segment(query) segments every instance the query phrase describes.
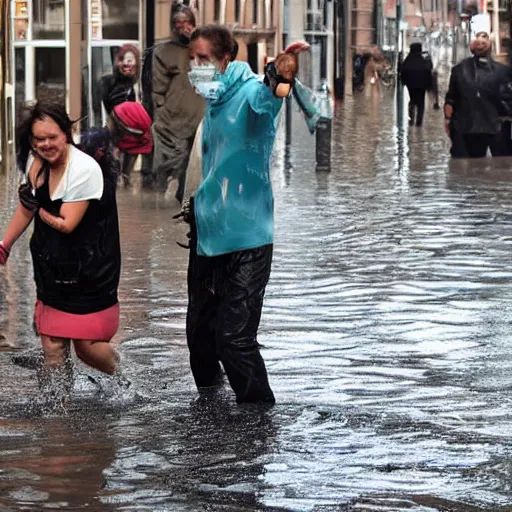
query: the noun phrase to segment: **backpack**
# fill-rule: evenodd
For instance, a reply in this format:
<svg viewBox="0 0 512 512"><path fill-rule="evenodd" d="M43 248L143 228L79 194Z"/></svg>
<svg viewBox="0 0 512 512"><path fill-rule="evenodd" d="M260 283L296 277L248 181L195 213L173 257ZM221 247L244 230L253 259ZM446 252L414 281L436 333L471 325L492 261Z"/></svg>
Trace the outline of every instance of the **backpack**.
<svg viewBox="0 0 512 512"><path fill-rule="evenodd" d="M155 46L152 46L144 50L142 59L141 82L141 102L152 119L153 119L152 85L153 65L153 55Z"/></svg>

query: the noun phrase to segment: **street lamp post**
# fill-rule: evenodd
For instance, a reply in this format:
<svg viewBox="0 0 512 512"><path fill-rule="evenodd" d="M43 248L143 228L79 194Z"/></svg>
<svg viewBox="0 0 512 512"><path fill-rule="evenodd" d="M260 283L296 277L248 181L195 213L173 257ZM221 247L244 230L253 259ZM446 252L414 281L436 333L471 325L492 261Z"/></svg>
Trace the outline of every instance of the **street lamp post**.
<svg viewBox="0 0 512 512"><path fill-rule="evenodd" d="M500 55L501 51L500 31L499 14L499 0L493 0L493 23L492 23L495 39L495 51L496 55Z"/></svg>
<svg viewBox="0 0 512 512"><path fill-rule="evenodd" d="M7 29L8 9L8 0L0 0L0 173L4 173L7 167L8 135L6 104L6 90L8 63L8 33Z"/></svg>
<svg viewBox="0 0 512 512"><path fill-rule="evenodd" d="M404 89L403 84L400 78L400 73L403 56L402 52L403 40L402 26L403 22L403 7L402 0L396 0L396 34L395 49L396 61L395 70L397 74L396 85L396 95L397 107L396 111L397 115L397 120L396 118L398 128L403 128L404 112L403 110L404 106Z"/></svg>

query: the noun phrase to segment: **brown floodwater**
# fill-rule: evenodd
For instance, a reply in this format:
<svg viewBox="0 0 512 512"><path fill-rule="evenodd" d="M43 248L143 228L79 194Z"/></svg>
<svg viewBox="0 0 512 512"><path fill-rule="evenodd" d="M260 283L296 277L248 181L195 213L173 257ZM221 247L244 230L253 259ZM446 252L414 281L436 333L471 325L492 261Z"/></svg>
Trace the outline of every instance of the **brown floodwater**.
<svg viewBox="0 0 512 512"><path fill-rule="evenodd" d="M386 91L380 100L358 97L338 107L333 129L332 173L315 174L314 141L295 111L291 152L285 152L282 130L276 143L273 176L276 216L275 255L259 337L278 404L272 409L236 405L228 387L215 396L198 397L189 369L185 333L187 252L175 243L186 240L186 227L171 218L177 206L136 188L118 191L123 259L120 297L123 312L117 340L132 390L107 399L87 377L94 372L77 364L71 399L66 410L46 410L39 394L35 372L12 365L12 354L39 346L31 325L35 297L27 235L19 241L0 277L0 511L82 510L103 511L435 511L512 510L512 356L510 351L512 314L512 170L508 158L450 164L441 113L428 108L425 125L403 134L396 130L392 92ZM16 175L0 178L0 233L15 205Z"/></svg>

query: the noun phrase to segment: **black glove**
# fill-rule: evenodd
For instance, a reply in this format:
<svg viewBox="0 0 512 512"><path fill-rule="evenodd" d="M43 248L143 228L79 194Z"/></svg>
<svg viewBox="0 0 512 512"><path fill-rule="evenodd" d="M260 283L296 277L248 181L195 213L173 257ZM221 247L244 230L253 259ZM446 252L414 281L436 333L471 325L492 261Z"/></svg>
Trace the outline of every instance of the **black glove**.
<svg viewBox="0 0 512 512"><path fill-rule="evenodd" d="M172 217L176 219L183 217L183 220L188 223L191 227L191 231L187 233L187 238L192 241L192 233L195 232L195 226L194 203L194 196L189 199L185 199L182 204L182 208L180 212ZM190 244L186 245L179 242L175 242L181 247L187 249L191 248Z"/></svg>
<svg viewBox="0 0 512 512"><path fill-rule="evenodd" d="M190 199L186 199L183 201L181 211L177 214L172 217L176 219L183 217L183 220L189 224L193 225L195 224L194 205L194 199L193 195Z"/></svg>
<svg viewBox="0 0 512 512"><path fill-rule="evenodd" d="M282 98L288 97L291 91L294 84L294 80L290 80L286 79L279 74L278 74L274 60L265 65L264 74L264 84L271 89L272 92L275 97Z"/></svg>
<svg viewBox="0 0 512 512"><path fill-rule="evenodd" d="M33 194L31 185L27 182L28 183L22 184L19 188L19 198L20 202L23 206L23 207L32 212L35 212L40 206L38 201Z"/></svg>

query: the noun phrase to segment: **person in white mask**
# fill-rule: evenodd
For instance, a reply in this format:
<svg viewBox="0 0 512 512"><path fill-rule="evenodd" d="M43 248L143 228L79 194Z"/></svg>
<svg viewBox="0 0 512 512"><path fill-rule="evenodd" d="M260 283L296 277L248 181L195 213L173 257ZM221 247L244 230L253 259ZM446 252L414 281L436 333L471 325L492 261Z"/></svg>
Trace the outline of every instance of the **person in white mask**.
<svg viewBox="0 0 512 512"><path fill-rule="evenodd" d="M270 176L270 162L276 130L276 121L284 99L291 92L298 68L297 54L309 48L306 43L295 43L268 65L264 81L254 74L245 62L232 61L235 42L229 30L221 26L213 25L199 28L191 36L192 61L189 77L194 88L207 102L203 125L202 152L202 180L189 208L184 209L185 220L192 224L188 280L187 338L192 372L198 389L211 388L222 382L222 365L238 402L261 402L273 404L275 400L257 341L257 336L265 290L270 274L273 246L273 199Z"/></svg>

